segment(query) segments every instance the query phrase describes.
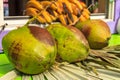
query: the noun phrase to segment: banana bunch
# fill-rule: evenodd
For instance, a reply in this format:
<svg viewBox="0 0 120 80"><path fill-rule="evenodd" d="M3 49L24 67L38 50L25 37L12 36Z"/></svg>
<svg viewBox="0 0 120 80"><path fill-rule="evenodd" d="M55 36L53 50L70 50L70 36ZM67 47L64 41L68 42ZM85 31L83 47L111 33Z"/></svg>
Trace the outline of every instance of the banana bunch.
<svg viewBox="0 0 120 80"><path fill-rule="evenodd" d="M84 21L90 18L90 13L87 8L85 4L84 3L77 0L29 0L26 4L26 8L25 15L30 16L35 16L40 13L41 13L38 17L37 15L37 20L41 23L49 23L57 21L58 23L58 21L65 25L71 25L77 22L78 20L83 21Z"/></svg>

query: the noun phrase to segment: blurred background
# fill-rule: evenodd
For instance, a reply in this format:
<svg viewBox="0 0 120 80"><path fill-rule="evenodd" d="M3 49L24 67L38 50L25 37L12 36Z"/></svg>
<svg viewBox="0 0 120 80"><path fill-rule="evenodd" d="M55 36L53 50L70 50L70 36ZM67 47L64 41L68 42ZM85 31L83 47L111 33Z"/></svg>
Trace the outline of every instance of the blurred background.
<svg viewBox="0 0 120 80"><path fill-rule="evenodd" d="M23 15L25 9L25 5L28 0L4 0L4 16L19 16ZM79 0L82 1L86 4L89 9L91 13L103 13L107 15L106 13L108 12L109 0Z"/></svg>

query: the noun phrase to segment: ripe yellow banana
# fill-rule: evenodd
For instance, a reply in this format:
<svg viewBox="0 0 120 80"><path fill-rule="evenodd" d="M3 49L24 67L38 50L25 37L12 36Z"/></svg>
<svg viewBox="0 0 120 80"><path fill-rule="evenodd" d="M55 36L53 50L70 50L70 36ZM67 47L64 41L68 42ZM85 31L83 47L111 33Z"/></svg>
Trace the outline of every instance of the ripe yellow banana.
<svg viewBox="0 0 120 80"><path fill-rule="evenodd" d="M59 15L59 19L60 21L63 25L67 25L68 21L67 23L66 15Z"/></svg>
<svg viewBox="0 0 120 80"><path fill-rule="evenodd" d="M86 19L82 14L80 17L80 21L86 21Z"/></svg>
<svg viewBox="0 0 120 80"><path fill-rule="evenodd" d="M72 3L74 3L81 11L83 9L82 4L81 6L80 1L76 0L67 0Z"/></svg>
<svg viewBox="0 0 120 80"><path fill-rule="evenodd" d="M80 10L74 3L71 3L73 12L73 14L79 17L81 15Z"/></svg>
<svg viewBox="0 0 120 80"><path fill-rule="evenodd" d="M74 21L74 23L78 21L78 17L76 15L72 14Z"/></svg>
<svg viewBox="0 0 120 80"><path fill-rule="evenodd" d="M51 15L57 18L58 18L59 14L54 10L52 10L48 8L48 9L45 10Z"/></svg>
<svg viewBox="0 0 120 80"><path fill-rule="evenodd" d="M52 16L55 16L57 19L59 15L56 11L53 10L54 15Z"/></svg>
<svg viewBox="0 0 120 80"><path fill-rule="evenodd" d="M72 24L77 22L79 20L77 16L73 14L71 15L73 19L74 20L70 20L72 19L67 16L67 19L69 23L69 25L73 25Z"/></svg>
<svg viewBox="0 0 120 80"><path fill-rule="evenodd" d="M54 15L57 15L54 13L55 11L50 9L51 8L46 9L46 10L49 14L50 18L51 16L52 21L55 21L57 18L58 17Z"/></svg>
<svg viewBox="0 0 120 80"><path fill-rule="evenodd" d="M71 24L68 25L73 25L77 23L80 19L75 15L73 13L74 22Z"/></svg>
<svg viewBox="0 0 120 80"><path fill-rule="evenodd" d="M50 8L51 9L56 10L58 8L53 2L52 5L50 1L41 1L40 4L43 5L44 8L49 5L51 5Z"/></svg>
<svg viewBox="0 0 120 80"><path fill-rule="evenodd" d="M73 23L71 19L67 16L67 18L68 24L72 24Z"/></svg>
<svg viewBox="0 0 120 80"><path fill-rule="evenodd" d="M50 16L52 20L52 22L56 20L57 18L51 15Z"/></svg>
<svg viewBox="0 0 120 80"><path fill-rule="evenodd" d="M34 8L27 8L25 12L25 15L32 16L33 16L37 15L38 9Z"/></svg>
<svg viewBox="0 0 120 80"><path fill-rule="evenodd" d="M56 10L58 14L62 14L64 12L63 5L61 2L62 1L59 1L55 2L56 7L57 5L57 10Z"/></svg>
<svg viewBox="0 0 120 80"><path fill-rule="evenodd" d="M90 15L90 11L86 8L82 9L88 14Z"/></svg>
<svg viewBox="0 0 120 80"><path fill-rule="evenodd" d="M47 22L44 17L40 15L40 16L37 17L37 20L41 23L47 23Z"/></svg>
<svg viewBox="0 0 120 80"><path fill-rule="evenodd" d="M80 4L83 6L81 7L87 8L86 4L84 2L80 1Z"/></svg>
<svg viewBox="0 0 120 80"><path fill-rule="evenodd" d="M27 8L26 10L26 14L29 16L34 16L38 14L37 12L39 11L35 8ZM37 19L40 23L46 23L47 22L44 17L40 16L38 16Z"/></svg>
<svg viewBox="0 0 120 80"><path fill-rule="evenodd" d="M86 19L89 19L90 17L88 13L87 14L86 10L84 11L83 9L82 14Z"/></svg>
<svg viewBox="0 0 120 80"><path fill-rule="evenodd" d="M64 6L65 4L67 9L68 9L70 13L74 13L73 12L71 3L67 0L61 0L59 1L63 4L64 2Z"/></svg>
<svg viewBox="0 0 120 80"><path fill-rule="evenodd" d="M90 18L90 13L87 8L85 4L84 3L77 0L54 0L51 2L52 1L48 0L44 0L40 1L41 0L37 1L39 0L30 0L26 5L26 14L31 16L35 16L36 15L40 12L41 12L41 15L38 16L37 19L40 23L51 23L51 22L59 20L62 24L66 25L70 25L74 23L76 23L76 21L81 20L79 21L84 21ZM45 8L47 7L47 9L43 9ZM53 4L52 2L55 1Z"/></svg>
<svg viewBox="0 0 120 80"><path fill-rule="evenodd" d="M31 7L35 8L39 10L42 10L43 8L43 6L39 3L40 2L35 0L31 0L27 2L26 7L26 8L30 8Z"/></svg>
<svg viewBox="0 0 120 80"><path fill-rule="evenodd" d="M45 19L47 22L47 23L51 23L52 21L52 20L49 13L45 10L43 10L41 14Z"/></svg>

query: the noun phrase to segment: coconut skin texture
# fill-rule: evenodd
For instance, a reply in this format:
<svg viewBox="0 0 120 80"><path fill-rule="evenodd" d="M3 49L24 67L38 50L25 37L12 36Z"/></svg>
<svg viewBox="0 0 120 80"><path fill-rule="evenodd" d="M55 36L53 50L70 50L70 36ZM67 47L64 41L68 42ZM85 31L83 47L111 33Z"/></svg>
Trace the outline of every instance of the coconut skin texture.
<svg viewBox="0 0 120 80"><path fill-rule="evenodd" d="M26 27L22 27L15 30L10 31L8 34L3 37L2 41L2 45L5 53L10 61L15 67L17 70L23 73L28 74L38 74L43 72L51 67L54 63L56 56L56 47L55 42L51 35L50 35L48 31L42 28L34 26L24 26Z"/></svg>
<svg viewBox="0 0 120 80"><path fill-rule="evenodd" d="M76 27L68 26L69 27L63 26L64 25L57 23L59 24L52 24L46 27L46 28L51 34L55 39L57 44L57 59L55 60L60 61L60 60L62 61L66 61L70 63L76 62L79 61L86 59L89 53L89 48L87 44L87 41L83 35L77 28L75 30L74 28Z"/></svg>
<svg viewBox="0 0 120 80"><path fill-rule="evenodd" d="M82 31L82 32L85 36L88 41L89 44L91 49L101 49L107 46L108 46L110 37L111 37L111 33L108 25L106 25L108 24L103 21L99 19L95 20L88 20L83 22L79 22L74 26L77 28Z"/></svg>

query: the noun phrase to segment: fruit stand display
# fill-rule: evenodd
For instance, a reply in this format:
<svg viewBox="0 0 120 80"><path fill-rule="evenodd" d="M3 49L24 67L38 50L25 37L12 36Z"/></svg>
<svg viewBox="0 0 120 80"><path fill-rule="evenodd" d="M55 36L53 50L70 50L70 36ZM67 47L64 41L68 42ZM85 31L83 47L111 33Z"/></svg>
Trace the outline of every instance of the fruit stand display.
<svg viewBox="0 0 120 80"><path fill-rule="evenodd" d="M99 19L100 20L91 20L89 16L90 12L89 11L84 3L77 0L47 0L43 1L33 0L29 0L27 4L26 5L26 9L25 14L31 16L27 23L20 27L16 29L12 30L8 32L3 36L1 44L3 49L0 55L0 80L56 80L119 80L120 72L120 45L118 41L118 43L114 40L120 40L119 36L112 35L110 32L109 26L103 21ZM2 33L4 29L5 26L3 26L1 32ZM37 25L32 25L32 24L36 24Z"/></svg>

